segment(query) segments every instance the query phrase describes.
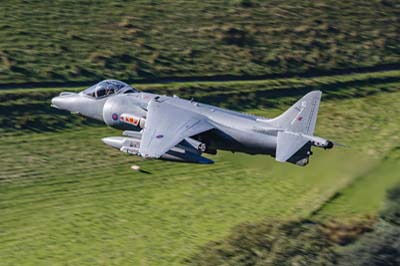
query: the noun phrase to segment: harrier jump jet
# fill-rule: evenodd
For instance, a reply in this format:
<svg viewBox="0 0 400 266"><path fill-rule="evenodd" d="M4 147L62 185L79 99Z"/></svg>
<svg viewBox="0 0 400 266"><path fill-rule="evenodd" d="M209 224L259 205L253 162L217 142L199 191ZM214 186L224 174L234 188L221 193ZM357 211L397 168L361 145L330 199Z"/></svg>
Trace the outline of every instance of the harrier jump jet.
<svg viewBox="0 0 400 266"><path fill-rule="evenodd" d="M273 156L278 162L287 162L302 166L308 165L312 146L329 149L336 145L332 141L313 135L316 123L321 95L321 91L312 91L307 94L281 115L271 119L237 112L201 103L195 101L143 92L137 90L123 82L115 80L104 80L79 93L64 92L51 100L53 107L102 121L109 126L123 130L122 136L107 137L102 139L104 143L125 153L142 157L196 163L210 163L214 161L202 156L203 153L210 154L216 154L218 150L223 150L253 154L264 154Z"/></svg>

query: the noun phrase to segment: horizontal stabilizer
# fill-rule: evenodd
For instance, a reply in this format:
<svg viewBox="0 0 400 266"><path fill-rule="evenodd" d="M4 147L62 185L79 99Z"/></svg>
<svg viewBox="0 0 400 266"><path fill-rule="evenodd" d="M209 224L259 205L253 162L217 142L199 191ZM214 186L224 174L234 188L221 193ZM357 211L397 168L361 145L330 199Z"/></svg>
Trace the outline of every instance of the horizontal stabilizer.
<svg viewBox="0 0 400 266"><path fill-rule="evenodd" d="M302 135L290 132L278 132L277 141L276 160L280 162L290 162L295 164L304 166L308 163L308 159L310 152L311 142L306 138Z"/></svg>

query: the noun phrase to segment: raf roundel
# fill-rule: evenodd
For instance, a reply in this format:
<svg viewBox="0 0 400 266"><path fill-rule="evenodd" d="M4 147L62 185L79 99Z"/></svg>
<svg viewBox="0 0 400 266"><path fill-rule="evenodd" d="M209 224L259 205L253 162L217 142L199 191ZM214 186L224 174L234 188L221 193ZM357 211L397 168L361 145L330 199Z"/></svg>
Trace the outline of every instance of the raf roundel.
<svg viewBox="0 0 400 266"><path fill-rule="evenodd" d="M112 118L114 121L118 120L118 114L114 113L112 114Z"/></svg>

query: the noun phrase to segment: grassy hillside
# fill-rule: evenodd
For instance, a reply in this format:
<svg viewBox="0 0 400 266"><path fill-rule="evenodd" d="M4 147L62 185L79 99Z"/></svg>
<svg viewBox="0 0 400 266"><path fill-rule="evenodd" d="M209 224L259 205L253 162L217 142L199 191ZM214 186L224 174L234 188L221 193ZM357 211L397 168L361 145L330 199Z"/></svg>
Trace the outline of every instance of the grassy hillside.
<svg viewBox="0 0 400 266"><path fill-rule="evenodd" d="M289 266L293 265L328 266L338 265L343 266L366 266L399 265L400 261L400 244L399 240L400 226L400 218L399 214L400 206L400 182L386 193L385 207L380 210L380 218L372 217L357 218L349 221L335 220L322 222L310 219L301 219L293 221L285 221L274 219L268 219L254 223L245 223L233 228L229 235L217 241L210 242L205 245L190 258L185 260L188 265L195 266L217 266L221 265L232 266L265 265L272 265ZM400 148L393 152L398 154Z"/></svg>
<svg viewBox="0 0 400 266"><path fill-rule="evenodd" d="M35 89L4 91L0 93L1 104L0 121L3 134L0 138L0 265L36 265L40 264L63 265L180 265L200 247L211 240L217 240L227 235L232 227L240 223L271 218L278 219L307 218L318 210L322 218L335 216L337 208L339 217L375 215L383 200L383 190L391 186L397 177L392 175L398 164L396 149L399 145L400 99L398 72L389 72L303 79L284 79L248 82L214 83L182 83L159 85L141 85L141 89L178 94L187 97L194 95L197 100L206 100L212 103L271 117L286 109L298 96L311 89L324 89L324 95L317 126L317 134L345 143L351 147L328 151L316 150L309 165L305 168L275 162L273 158L265 156L252 156L222 152L212 158L217 164L207 166L146 160L127 156L102 144L100 140L104 136L119 135L118 131L48 108L49 100L60 89ZM136 162L149 173L132 171L129 166ZM14 125L10 121L20 121L22 116L32 123ZM379 180L378 192L373 198L364 195L376 192L375 180ZM338 192L342 192L344 199L331 200ZM358 195L365 200L351 200Z"/></svg>
<svg viewBox="0 0 400 266"><path fill-rule="evenodd" d="M337 218L354 219L360 214L370 213L373 214L375 209L376 210L383 207L381 199L383 198L388 187L392 187L400 182L400 146L397 146L390 151L387 155L382 158L381 162L369 171L353 180L352 183L345 187L343 190L339 191L317 211L313 215L319 219L329 219L333 217Z"/></svg>
<svg viewBox="0 0 400 266"><path fill-rule="evenodd" d="M400 4L397 0L355 1L335 1L331 0L305 1L266 1L248 0L226 1L101 1L94 3L86 0L76 1L57 0L52 2L11 0L2 2L0 10L0 83L48 82L53 81L89 81L110 77L127 80L177 76L261 75L329 71L340 69L393 66L398 67L400 59L399 29Z"/></svg>

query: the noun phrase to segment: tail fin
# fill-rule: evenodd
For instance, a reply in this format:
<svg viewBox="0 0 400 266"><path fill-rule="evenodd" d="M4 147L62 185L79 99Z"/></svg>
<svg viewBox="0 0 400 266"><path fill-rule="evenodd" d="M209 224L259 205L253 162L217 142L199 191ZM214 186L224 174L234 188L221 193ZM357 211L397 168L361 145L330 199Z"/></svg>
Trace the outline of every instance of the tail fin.
<svg viewBox="0 0 400 266"><path fill-rule="evenodd" d="M317 117L321 96L321 91L312 91L305 95L286 111L279 116L269 121L276 127L284 129L288 131L301 133L312 136L315 128Z"/></svg>

